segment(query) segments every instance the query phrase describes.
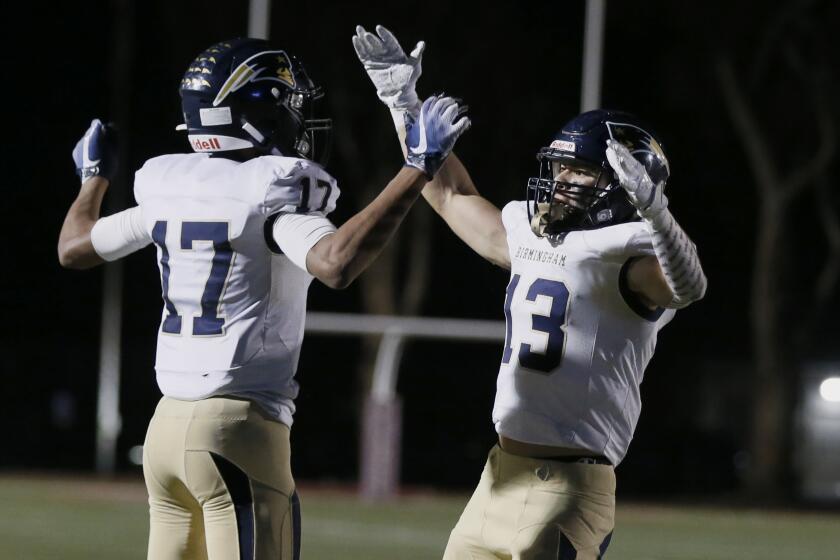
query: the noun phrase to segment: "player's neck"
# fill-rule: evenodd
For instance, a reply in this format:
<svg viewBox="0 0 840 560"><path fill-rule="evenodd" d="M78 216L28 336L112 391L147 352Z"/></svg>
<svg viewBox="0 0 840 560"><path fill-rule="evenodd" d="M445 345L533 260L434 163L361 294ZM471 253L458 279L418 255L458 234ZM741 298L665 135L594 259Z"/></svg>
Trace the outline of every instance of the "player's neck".
<svg viewBox="0 0 840 560"><path fill-rule="evenodd" d="M247 148L245 149L224 151L222 152L214 152L210 154L210 158L221 158L228 159L242 163L261 155L255 148Z"/></svg>

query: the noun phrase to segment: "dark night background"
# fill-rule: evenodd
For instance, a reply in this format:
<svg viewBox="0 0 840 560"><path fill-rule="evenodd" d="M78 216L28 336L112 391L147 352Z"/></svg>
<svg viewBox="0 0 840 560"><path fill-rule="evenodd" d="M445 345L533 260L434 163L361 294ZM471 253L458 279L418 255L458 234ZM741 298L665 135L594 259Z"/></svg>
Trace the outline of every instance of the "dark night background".
<svg viewBox="0 0 840 560"><path fill-rule="evenodd" d="M601 105L631 111L652 123L663 139L673 170L667 191L676 217L697 244L710 284L706 299L680 313L664 331L642 387L643 413L629 454L619 469L619 495L726 494L743 485L752 348L748 308L758 205L756 186L715 78L714 63L723 55L747 73L752 50L782 2L677 2L657 1L608 3ZM63 218L78 189L70 153L92 117L112 118L113 4L106 2L52 4L47 12L33 3L18 5L23 17L7 35L20 38L21 52L4 51L5 118L3 223L7 239L3 272L2 385L0 469L89 471L93 466L102 271L68 272L57 265L56 242ZM388 119L349 42L356 24L389 26L408 51L420 38L427 42L419 95L442 91L463 97L470 105L474 128L456 146L481 192L498 206L524 195L525 180L537 171L535 152L580 107L583 1L523 3L277 3L272 7L271 41L302 58L314 80L326 88L334 126L351 131L361 158L349 159L336 152L328 168L343 190L333 220L340 224L368 201L346 177L387 178L402 165ZM412 342L407 347L398 389L404 400L403 481L411 485L466 489L474 484L495 435L490 419L500 348L484 344ZM136 2L127 122L119 123L131 158L122 164L132 171L155 154L189 151L185 138L173 129L181 120L177 87L183 71L196 54L215 41L245 34L247 2ZM298 374L301 390L293 435L293 469L298 479L356 482L360 384L355 367L361 346L359 339L311 336L305 340ZM151 247L124 261L121 471L134 472L126 457L129 448L141 443L159 394L154 378L154 347L161 306L159 278ZM507 273L482 260L435 221L431 280L420 315L501 320ZM785 76L777 75L750 100L768 116L764 132L778 140L776 156L793 165L807 157L813 130ZM825 242L811 242L810 198L797 200L788 242L797 248L785 278L791 302L809 295L809 277L820 263ZM363 312L358 287L334 293L315 281L309 295L311 310ZM840 21L834 2L804 2L818 23L813 41L827 40ZM830 358L836 350L837 325L825 320L807 346L810 357ZM70 403L72 414L55 416L60 403Z"/></svg>

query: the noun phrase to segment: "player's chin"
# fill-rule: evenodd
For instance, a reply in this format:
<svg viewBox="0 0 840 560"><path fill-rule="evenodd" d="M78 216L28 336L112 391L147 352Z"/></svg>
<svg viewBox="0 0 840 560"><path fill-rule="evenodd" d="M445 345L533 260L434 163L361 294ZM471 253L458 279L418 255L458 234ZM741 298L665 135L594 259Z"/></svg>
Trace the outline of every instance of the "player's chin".
<svg viewBox="0 0 840 560"><path fill-rule="evenodd" d="M581 211L587 209L578 201L570 198L564 195L560 194L555 194L554 199L559 206L563 207L569 211Z"/></svg>

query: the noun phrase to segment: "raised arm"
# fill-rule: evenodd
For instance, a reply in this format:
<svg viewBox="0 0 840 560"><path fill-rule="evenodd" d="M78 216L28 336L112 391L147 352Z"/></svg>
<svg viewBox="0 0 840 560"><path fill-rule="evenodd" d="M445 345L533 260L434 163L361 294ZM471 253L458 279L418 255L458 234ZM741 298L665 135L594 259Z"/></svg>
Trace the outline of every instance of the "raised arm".
<svg viewBox="0 0 840 560"><path fill-rule="evenodd" d="M427 180L423 172L413 167L406 166L402 168L377 197L361 211L352 217L332 234L326 236L313 246L306 256L306 268L314 276L331 288L342 289L348 286L378 255L390 239L419 195Z"/></svg>
<svg viewBox="0 0 840 560"><path fill-rule="evenodd" d="M446 222L455 234L482 257L501 267L510 268L510 261L506 237L500 210L479 194L468 172L460 160L453 153L446 161L438 174L423 188L423 196L432 207ZM390 110L399 139L405 136L405 122L415 117L417 110L417 96L414 86L422 71L421 60L425 44L420 40L410 55L406 55L396 39L388 30L381 26L376 27L377 34L367 32L362 26L357 26L353 44L358 56L375 87L379 98Z"/></svg>
<svg viewBox="0 0 840 560"><path fill-rule="evenodd" d="M91 236L91 232L99 219L102 201L116 167L116 153L113 130L95 118L82 138L77 143L72 154L76 166L76 170L82 182L81 188L77 197L69 209L60 232L58 244L58 258L61 265L66 268L83 269L93 267L106 261L95 251Z"/></svg>
<svg viewBox="0 0 840 560"><path fill-rule="evenodd" d="M331 288L341 289L349 285L378 255L392 236L427 182L437 173L458 138L471 125L456 101L447 97L433 96L424 103L416 121L410 122L407 131L406 143L408 147L405 165L371 203L331 234L325 235L305 253L305 269ZM300 227L299 218L291 216L278 220L274 227L274 237L281 249L285 250L283 244L295 238L294 229ZM292 253L296 250L289 246Z"/></svg>
<svg viewBox="0 0 840 560"><path fill-rule="evenodd" d="M453 232L478 254L495 265L510 269L510 259L506 235L500 209L479 194L468 172L456 155L452 154L447 160L434 180L427 184L423 190L423 196L430 205L444 220Z"/></svg>
<svg viewBox="0 0 840 560"><path fill-rule="evenodd" d="M83 183L79 193L67 213L59 235L58 248L58 259L62 267L74 269L87 269L105 262L94 250L91 240L90 233L99 217L102 201L109 185L109 181L102 177L93 177Z"/></svg>
<svg viewBox="0 0 840 560"><path fill-rule="evenodd" d="M652 306L683 308L702 298L706 292L707 281L700 262L696 247L679 225L667 207L668 203L663 184L654 184L641 163L633 157L625 146L614 140L608 140L607 158L617 177L651 233L655 256L647 256L633 261L628 271L628 284L630 289L640 295Z"/></svg>

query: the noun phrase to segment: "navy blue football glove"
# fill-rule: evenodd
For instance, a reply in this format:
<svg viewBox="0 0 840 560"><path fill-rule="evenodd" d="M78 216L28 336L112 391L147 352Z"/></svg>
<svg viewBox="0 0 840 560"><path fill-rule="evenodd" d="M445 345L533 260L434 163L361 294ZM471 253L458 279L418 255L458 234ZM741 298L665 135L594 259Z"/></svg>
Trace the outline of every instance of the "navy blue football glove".
<svg viewBox="0 0 840 560"><path fill-rule="evenodd" d="M453 148L458 137L470 127L471 121L465 114L467 107L459 105L458 101L450 97L439 95L427 98L422 106L419 117L415 118L406 111L406 137L405 141L407 149L406 164L421 170L431 180Z"/></svg>
<svg viewBox="0 0 840 560"><path fill-rule="evenodd" d="M117 149L116 134L114 128L110 125L103 124L99 119L93 119L90 126L82 137L77 143L72 153L77 172L83 184L88 178L95 176L101 176L111 181L117 169Z"/></svg>

